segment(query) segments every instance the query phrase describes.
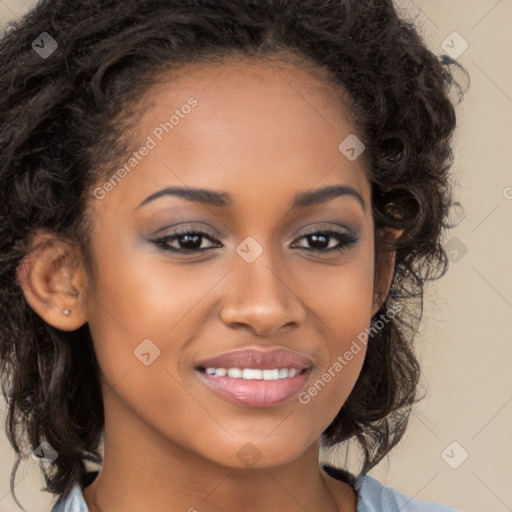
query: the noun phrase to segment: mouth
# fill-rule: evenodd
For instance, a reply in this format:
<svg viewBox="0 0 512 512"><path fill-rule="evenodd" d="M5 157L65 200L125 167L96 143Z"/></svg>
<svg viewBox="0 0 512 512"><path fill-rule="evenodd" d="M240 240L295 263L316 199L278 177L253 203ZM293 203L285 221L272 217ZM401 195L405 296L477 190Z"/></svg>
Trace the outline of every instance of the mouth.
<svg viewBox="0 0 512 512"><path fill-rule="evenodd" d="M232 403L245 406L261 408L278 406L291 399L303 388L311 373L313 364L311 359L291 351L282 349L272 351L252 350L245 350L226 353L214 358L202 362L195 367L201 381L205 384L218 396Z"/></svg>
<svg viewBox="0 0 512 512"><path fill-rule="evenodd" d="M300 370L293 368L260 369L256 368L205 368L199 367L195 369L199 373L202 382L206 384L215 394L228 401L240 405L259 408L279 406L299 393L308 379L311 372L311 367Z"/></svg>
<svg viewBox="0 0 512 512"><path fill-rule="evenodd" d="M292 378L308 370L308 368L301 369L293 368L275 368L271 369L253 368L216 368L214 367L204 368L200 366L195 369L211 376L228 377L236 379L253 380L263 380L268 381Z"/></svg>
<svg viewBox="0 0 512 512"><path fill-rule="evenodd" d="M297 352L283 348L273 349L255 349L250 348L246 349L238 350L223 353L217 356L197 362L197 366L206 370L211 369L249 369L262 370L289 369L302 370L312 366L313 362L310 358Z"/></svg>
<svg viewBox="0 0 512 512"><path fill-rule="evenodd" d="M291 379L308 371L311 368L296 369L298 368L225 368L204 368L201 366L196 366L196 370L211 377L227 377L232 379L241 380L275 381L285 379Z"/></svg>

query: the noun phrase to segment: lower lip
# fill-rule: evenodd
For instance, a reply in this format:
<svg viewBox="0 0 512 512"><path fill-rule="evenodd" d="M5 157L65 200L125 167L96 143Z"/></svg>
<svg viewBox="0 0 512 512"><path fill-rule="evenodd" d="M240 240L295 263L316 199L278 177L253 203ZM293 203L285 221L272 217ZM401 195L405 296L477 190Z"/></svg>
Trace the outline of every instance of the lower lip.
<svg viewBox="0 0 512 512"><path fill-rule="evenodd" d="M219 396L233 403L251 407L271 407L280 405L296 395L304 387L311 371L311 367L303 372L293 377L289 378L273 380L250 380L233 378L226 376L213 376L201 371L197 370L205 383Z"/></svg>

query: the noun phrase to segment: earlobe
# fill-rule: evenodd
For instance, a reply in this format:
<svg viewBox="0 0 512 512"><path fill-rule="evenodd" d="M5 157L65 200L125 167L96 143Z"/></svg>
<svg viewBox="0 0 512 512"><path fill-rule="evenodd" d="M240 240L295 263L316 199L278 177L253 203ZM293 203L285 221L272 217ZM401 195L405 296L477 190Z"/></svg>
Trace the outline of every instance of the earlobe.
<svg viewBox="0 0 512 512"><path fill-rule="evenodd" d="M394 274L396 259L396 252L380 250L377 256L377 261L374 286L374 291L372 313L372 317L378 311L384 302L388 294ZM401 236L404 230L385 228L382 232L382 238L388 242Z"/></svg>
<svg viewBox="0 0 512 512"><path fill-rule="evenodd" d="M83 266L77 263L79 256L74 247L51 234L38 232L33 240L31 249L17 268L16 275L27 302L36 313L49 324L61 330L70 331L76 330L87 321L85 306L85 276Z"/></svg>

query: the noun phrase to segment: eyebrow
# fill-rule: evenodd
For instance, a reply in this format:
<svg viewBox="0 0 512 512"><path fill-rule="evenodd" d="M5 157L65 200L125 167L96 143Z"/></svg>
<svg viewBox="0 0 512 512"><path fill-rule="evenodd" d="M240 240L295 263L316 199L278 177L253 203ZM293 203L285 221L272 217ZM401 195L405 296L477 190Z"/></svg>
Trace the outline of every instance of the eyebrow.
<svg viewBox="0 0 512 512"><path fill-rule="evenodd" d="M167 195L176 196L187 200L220 207L231 207L234 203L232 196L226 192L219 192L207 189L193 188L168 187L154 193L149 196L138 205L137 209L155 200ZM325 187L309 191L302 192L295 194L291 209L305 207L313 205L320 204L341 196L346 196L355 198L361 206L363 211L366 211L366 207L365 202L361 195L353 188L347 185L331 185Z"/></svg>

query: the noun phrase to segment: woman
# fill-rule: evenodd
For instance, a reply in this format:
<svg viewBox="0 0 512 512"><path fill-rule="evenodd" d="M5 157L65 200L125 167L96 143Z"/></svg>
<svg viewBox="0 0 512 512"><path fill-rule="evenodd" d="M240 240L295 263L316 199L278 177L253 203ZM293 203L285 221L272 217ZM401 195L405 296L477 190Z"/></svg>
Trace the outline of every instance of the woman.
<svg viewBox="0 0 512 512"><path fill-rule="evenodd" d="M448 90L453 81L448 60L440 60L427 49L412 25L399 18L391 1L163 0L43 1L4 35L0 51L2 78L1 116L2 374L8 409L8 435L18 455L24 434L33 457L42 466L48 490L58 497L52 512L190 510L454 511L449 506L412 499L366 474L401 440L417 393L419 369L412 347L425 281L443 276L448 261L440 240L452 201L447 175L452 161L451 138L456 122ZM320 446L329 447L354 439L363 451L362 470L356 475L343 468L318 464ZM101 471L87 472L84 461L101 463Z"/></svg>

